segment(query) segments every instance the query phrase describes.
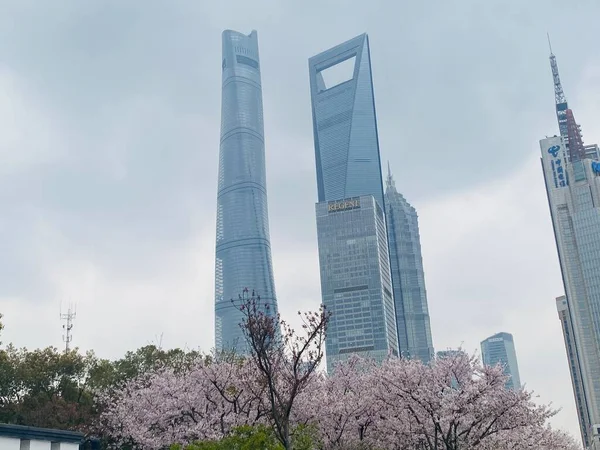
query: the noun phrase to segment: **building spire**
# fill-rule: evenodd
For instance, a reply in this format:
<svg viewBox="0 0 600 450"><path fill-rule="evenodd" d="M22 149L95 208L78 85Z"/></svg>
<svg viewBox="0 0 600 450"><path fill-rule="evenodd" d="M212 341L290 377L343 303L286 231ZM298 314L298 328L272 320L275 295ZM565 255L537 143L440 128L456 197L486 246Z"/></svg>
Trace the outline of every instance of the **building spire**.
<svg viewBox="0 0 600 450"><path fill-rule="evenodd" d="M550 61L554 84L556 112L560 133L566 145L570 161L577 161L585 158L586 152L581 133L581 127L576 123L573 112L569 107L561 83L556 58L552 50L550 39L548 33L548 40L550 52Z"/></svg>
<svg viewBox="0 0 600 450"><path fill-rule="evenodd" d="M553 78L554 84L555 97L555 101L556 105L563 103L567 103L562 86L560 79L558 67L555 55L553 54L549 36L548 34L548 40L550 48L550 56L549 56Z"/></svg>
<svg viewBox="0 0 600 450"><path fill-rule="evenodd" d="M552 50L549 34L548 35L548 41L550 50L550 54L549 58L550 62L553 79L555 98L555 105L556 113L560 134L563 138L567 147L569 137L567 119L568 104L563 90L560 78L556 58Z"/></svg>
<svg viewBox="0 0 600 450"><path fill-rule="evenodd" d="M391 169L389 161L387 163L388 169L388 173L386 181L386 190L391 189L395 190L395 184L391 171Z"/></svg>

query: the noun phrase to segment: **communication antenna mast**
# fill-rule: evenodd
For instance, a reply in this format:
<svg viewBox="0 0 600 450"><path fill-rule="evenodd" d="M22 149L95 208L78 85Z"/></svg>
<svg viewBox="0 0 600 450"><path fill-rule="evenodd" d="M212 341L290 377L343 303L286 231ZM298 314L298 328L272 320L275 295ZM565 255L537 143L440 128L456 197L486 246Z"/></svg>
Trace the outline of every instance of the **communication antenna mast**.
<svg viewBox="0 0 600 450"><path fill-rule="evenodd" d="M68 353L70 349L70 344L73 338L71 331L73 327L73 321L76 317L76 309L71 305L69 305L67 312L63 314L61 307L60 317L61 321L67 322L63 326L64 333L62 337L65 344L65 353Z"/></svg>

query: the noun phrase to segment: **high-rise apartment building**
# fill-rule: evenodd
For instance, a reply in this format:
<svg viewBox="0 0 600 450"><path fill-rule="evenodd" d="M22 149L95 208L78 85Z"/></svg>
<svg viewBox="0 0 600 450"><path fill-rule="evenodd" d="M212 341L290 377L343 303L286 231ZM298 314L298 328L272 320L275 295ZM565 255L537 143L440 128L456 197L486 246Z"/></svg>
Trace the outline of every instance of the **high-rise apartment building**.
<svg viewBox="0 0 600 450"><path fill-rule="evenodd" d="M357 353L380 360L389 354L398 354L397 329L392 290L380 159L368 37L363 34L309 59L309 70L318 191L318 203L316 207L322 298L325 305L332 313L326 341L326 352L328 371L332 369L335 362Z"/></svg>
<svg viewBox="0 0 600 450"><path fill-rule="evenodd" d="M228 29L222 33L222 101L218 185L215 281L215 342L217 350L234 350L246 354L247 348L240 325L243 316L235 302L245 288L256 291L264 304L268 305L268 313L277 314L277 306L272 267L268 219L262 95L257 33L253 30L249 36Z"/></svg>
<svg viewBox="0 0 600 450"><path fill-rule="evenodd" d="M600 164L598 160L598 147L594 145L584 145L579 125L575 121L573 112L568 106L561 84L555 56L551 54L550 59L554 83L556 109L560 135L540 140L542 166L564 287L566 296L557 298L558 315L561 321L573 388L579 419L582 439L586 448L600 448L600 411L600 176Z"/></svg>
<svg viewBox="0 0 600 450"><path fill-rule="evenodd" d="M504 367L504 373L510 377L506 383L506 388L517 390L521 388L521 385L513 336L510 333L502 332L489 337L481 342L482 361L484 365L493 366L500 364Z"/></svg>
<svg viewBox="0 0 600 450"><path fill-rule="evenodd" d="M395 183L388 164L388 176L386 181L385 206L388 234L391 271L398 333L399 349L402 357L418 359L424 362L429 362L434 356L434 352L425 284L417 212L396 189Z"/></svg>

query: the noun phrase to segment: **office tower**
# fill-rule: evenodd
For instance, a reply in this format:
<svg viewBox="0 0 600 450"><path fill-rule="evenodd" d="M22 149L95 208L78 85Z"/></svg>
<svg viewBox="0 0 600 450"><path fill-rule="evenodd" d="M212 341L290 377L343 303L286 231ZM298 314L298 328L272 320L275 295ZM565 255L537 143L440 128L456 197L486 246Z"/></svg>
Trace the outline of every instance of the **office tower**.
<svg viewBox="0 0 600 450"><path fill-rule="evenodd" d="M309 70L318 191L318 203L316 207L322 298L325 305L332 313L326 341L327 366L330 371L336 362L354 354L360 354L381 360L389 354L398 354L397 330L391 283L381 170L368 37L364 34L309 59Z"/></svg>
<svg viewBox="0 0 600 450"><path fill-rule="evenodd" d="M332 314L326 339L326 356L328 372L332 370L336 362L345 359L351 354L361 354L381 361L391 354L397 355L398 347L391 280L389 269L389 260L384 213L374 197L369 195L339 201L321 202L316 205L321 285L323 302Z"/></svg>
<svg viewBox="0 0 600 450"><path fill-rule="evenodd" d="M429 362L434 356L424 276L417 212L396 189L394 180L388 163L388 176L386 181L385 206L389 245L390 261L400 353L402 357L418 359L424 362Z"/></svg>
<svg viewBox="0 0 600 450"><path fill-rule="evenodd" d="M481 342L482 361L484 365L493 366L500 364L503 366L505 374L510 376L506 383L506 388L517 390L521 388L520 378L519 373L513 337L510 333L501 332L490 337Z"/></svg>
<svg viewBox="0 0 600 450"><path fill-rule="evenodd" d="M457 358L460 356L468 358L470 357L463 351L458 349L450 349L446 350L437 352L436 356L438 360L442 360L448 358ZM450 384L452 388L458 389L459 385L457 379L453 374Z"/></svg>
<svg viewBox="0 0 600 450"><path fill-rule="evenodd" d="M443 359L453 357L464 356L468 356L464 351L456 349L447 349L449 350L438 351L435 356L439 359Z"/></svg>
<svg viewBox="0 0 600 450"><path fill-rule="evenodd" d="M578 418L583 442L590 443L590 438L589 434L591 429L590 418L587 401L585 397L585 390L582 383L582 377L576 345L574 339L574 331L566 296L556 297L556 303L566 348L573 389L575 395Z"/></svg>
<svg viewBox="0 0 600 450"><path fill-rule="evenodd" d="M268 221L262 95L257 33L253 30L249 36L228 29L222 33L223 54L222 67L222 95L221 128L218 182L215 284L215 338L217 350L234 350L246 354L247 349L240 326L243 317L238 306L233 304L245 288L256 291L264 304L269 306L268 313L276 314L277 306L272 268Z"/></svg>
<svg viewBox="0 0 600 450"><path fill-rule="evenodd" d="M575 121L573 112L568 106L561 83L555 56L551 53L550 60L554 84L556 108L560 135L540 140L541 159L549 206L566 297L557 303L559 316L561 320L575 398L579 417L582 439L586 447L600 447L599 434L600 415L600 260L597 256L600 252L600 185L598 155L598 147L594 145L584 145L579 125Z"/></svg>
<svg viewBox="0 0 600 450"><path fill-rule="evenodd" d="M310 82L317 176L318 198L319 202L347 198L364 195L373 195L380 206L384 206L381 166L371 70L368 35L363 34L309 59Z"/></svg>

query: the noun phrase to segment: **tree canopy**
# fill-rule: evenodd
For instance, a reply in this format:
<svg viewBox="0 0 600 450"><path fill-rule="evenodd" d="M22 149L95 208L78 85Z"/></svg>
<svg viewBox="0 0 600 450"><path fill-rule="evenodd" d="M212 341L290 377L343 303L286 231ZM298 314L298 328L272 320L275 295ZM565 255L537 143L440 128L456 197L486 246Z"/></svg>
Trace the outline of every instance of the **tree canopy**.
<svg viewBox="0 0 600 450"><path fill-rule="evenodd" d="M330 375L318 371L329 315L323 310L305 315L302 333L298 334L277 316L266 314L258 306L259 298L249 298L245 304L244 332L253 353L247 357L225 353L207 355L179 349L165 350L149 344L114 361L98 358L93 352L61 351L52 347L30 350L9 345L0 348L0 422L80 431L100 437L104 443L126 449L218 450L222 449L313 450L380 450L384 449L419 450L577 450L582 447L568 434L550 428L547 422L557 411L534 402L532 391L506 389L503 368L482 366L477 358L461 353L425 364L418 361L391 357L382 364L354 356L338 364Z"/></svg>

